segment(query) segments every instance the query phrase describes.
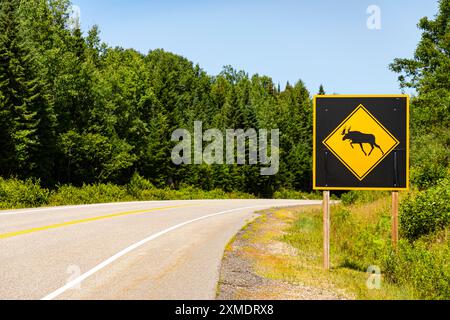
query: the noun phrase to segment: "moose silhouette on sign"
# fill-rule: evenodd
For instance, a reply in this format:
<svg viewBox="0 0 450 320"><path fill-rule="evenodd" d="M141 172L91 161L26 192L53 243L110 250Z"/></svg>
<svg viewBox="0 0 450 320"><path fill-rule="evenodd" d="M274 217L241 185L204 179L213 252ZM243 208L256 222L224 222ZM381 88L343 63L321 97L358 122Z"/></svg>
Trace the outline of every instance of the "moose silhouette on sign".
<svg viewBox="0 0 450 320"><path fill-rule="evenodd" d="M370 156L375 148L379 148L382 153L384 156L384 152L381 148L376 142L376 138L375 135L371 134L367 134L357 131L351 131L351 127L349 127L349 129L344 128L343 133L342 131L343 141L349 140L350 142L351 147L354 148L353 144L359 144L361 148L361 149L366 156ZM364 149L363 144L370 144L372 148L368 155Z"/></svg>

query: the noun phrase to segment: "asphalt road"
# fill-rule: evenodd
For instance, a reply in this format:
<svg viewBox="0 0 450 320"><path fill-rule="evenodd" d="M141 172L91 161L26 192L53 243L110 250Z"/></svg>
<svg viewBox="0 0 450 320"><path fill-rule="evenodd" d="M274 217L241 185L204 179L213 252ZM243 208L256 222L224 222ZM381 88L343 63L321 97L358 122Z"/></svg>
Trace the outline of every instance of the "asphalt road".
<svg viewBox="0 0 450 320"><path fill-rule="evenodd" d="M0 211L0 299L200 299L214 299L221 260L225 246L237 231L255 216L255 211L267 208L300 205L320 204L320 201L274 200L207 200L203 201L161 201L107 204L7 211Z"/></svg>

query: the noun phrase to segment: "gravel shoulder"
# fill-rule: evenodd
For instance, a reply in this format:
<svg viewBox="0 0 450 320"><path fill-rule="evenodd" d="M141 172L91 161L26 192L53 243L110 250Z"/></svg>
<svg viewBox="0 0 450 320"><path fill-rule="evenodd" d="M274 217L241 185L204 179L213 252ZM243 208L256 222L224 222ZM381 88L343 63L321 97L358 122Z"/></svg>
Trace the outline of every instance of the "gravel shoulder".
<svg viewBox="0 0 450 320"><path fill-rule="evenodd" d="M292 275L289 269L279 268L284 265L291 265L297 258L297 249L282 241L282 237L289 225L290 220L283 209L275 209L261 212L261 216L249 224L237 234L227 247L222 262L220 273L220 280L218 285L216 299L221 300L340 300L351 298L341 290L334 288L328 284L313 286L302 282Z"/></svg>

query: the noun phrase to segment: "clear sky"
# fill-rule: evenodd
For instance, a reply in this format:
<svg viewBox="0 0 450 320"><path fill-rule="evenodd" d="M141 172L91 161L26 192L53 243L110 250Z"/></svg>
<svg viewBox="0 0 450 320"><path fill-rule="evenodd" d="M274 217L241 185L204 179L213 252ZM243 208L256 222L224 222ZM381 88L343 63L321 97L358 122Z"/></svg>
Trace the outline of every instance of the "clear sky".
<svg viewBox="0 0 450 320"><path fill-rule="evenodd" d="M219 73L224 65L231 65L238 69L243 69L251 75L256 73L270 76L283 87L287 81L294 83L299 79L303 80L312 93L317 93L319 84L323 84L327 93L355 94L362 93L399 93L397 75L388 70L388 65L395 57L411 57L420 38L420 32L416 26L422 16L433 17L437 11L437 0L276 0L131 0L73 0L74 4L80 7L82 25L84 30L95 24L100 25L102 40L110 45L136 49L144 53L159 48L185 56L212 75ZM377 5L381 11L381 30L369 29L366 24L369 16L366 9L371 5Z"/></svg>

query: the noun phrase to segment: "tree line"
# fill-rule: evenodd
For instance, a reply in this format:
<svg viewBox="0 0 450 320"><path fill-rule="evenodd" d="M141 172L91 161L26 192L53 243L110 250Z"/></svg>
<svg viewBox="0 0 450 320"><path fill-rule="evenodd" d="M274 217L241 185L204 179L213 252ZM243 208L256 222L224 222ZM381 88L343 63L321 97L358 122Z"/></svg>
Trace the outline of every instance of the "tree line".
<svg viewBox="0 0 450 320"><path fill-rule="evenodd" d="M2 0L0 8L0 177L37 178L44 185L50 187L62 184L78 185L110 182L124 185L135 172L160 187L191 185L208 190L219 188L228 191L242 191L260 195L270 195L281 187L309 191L311 187L312 109L311 97L302 80L293 85L288 83L283 90L267 76L253 75L226 66L219 75L212 76L184 57L159 49L143 54L135 50L109 46L101 41L98 27L94 26L84 34L79 25L70 18L70 0ZM202 121L204 128L280 129L280 171L276 176L262 177L258 166L201 165L177 166L171 162L171 151L174 145L171 141L171 133L178 128L193 130L194 121Z"/></svg>
<svg viewBox="0 0 450 320"><path fill-rule="evenodd" d="M80 185L98 183L126 184L136 172L159 187L191 185L207 190L219 188L225 191L240 191L267 196L280 189L311 190L312 108L311 97L302 80L293 85L288 83L283 90L269 77L257 74L252 76L226 65L219 75L212 76L184 57L159 49L144 54L132 49L114 48L102 42L97 25L84 33L70 15L71 0L0 0L0 177L39 180L42 185L50 188L65 184ZM450 0L440 0L438 13L434 19L423 18L417 26L424 32L412 59L396 59L390 66L391 71L398 72L401 88L414 88L416 93L412 100L411 117L412 149L412 183L420 189L430 188L449 173L450 77L449 19ZM204 129L280 129L280 167L278 175L263 177L258 166L200 165L177 166L172 163L171 151L175 144L170 138L175 129L184 128L192 132L195 121L202 121ZM326 93L321 85L319 93Z"/></svg>

